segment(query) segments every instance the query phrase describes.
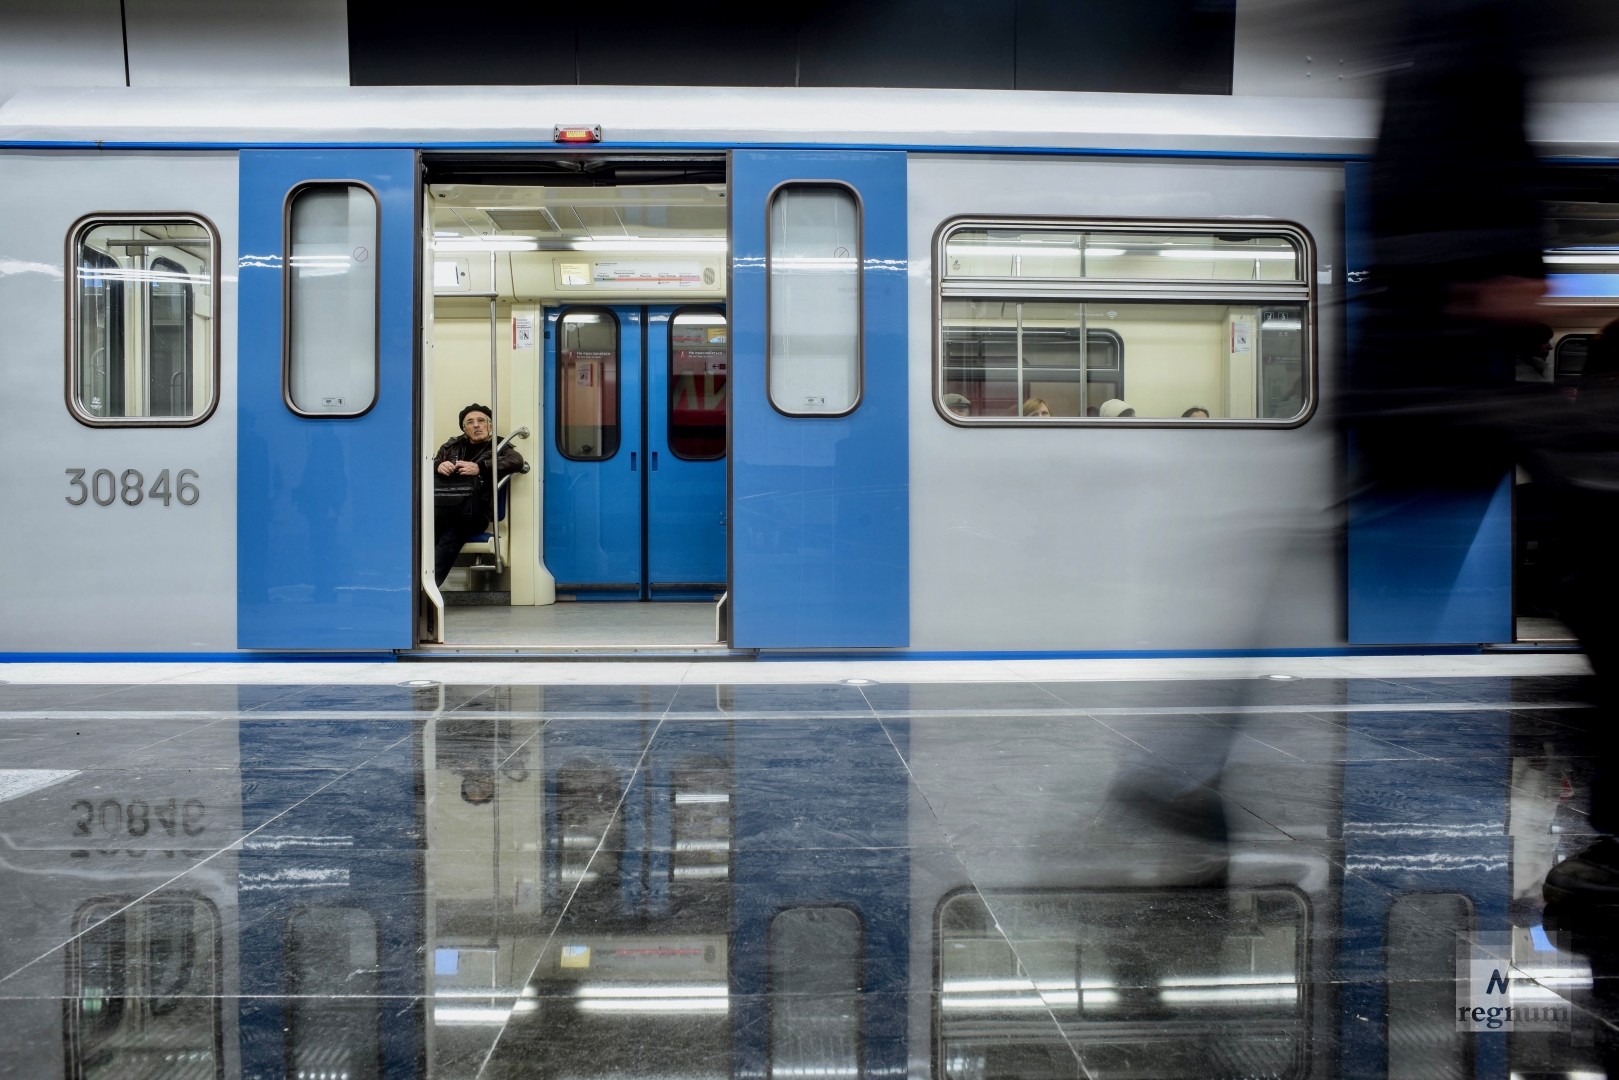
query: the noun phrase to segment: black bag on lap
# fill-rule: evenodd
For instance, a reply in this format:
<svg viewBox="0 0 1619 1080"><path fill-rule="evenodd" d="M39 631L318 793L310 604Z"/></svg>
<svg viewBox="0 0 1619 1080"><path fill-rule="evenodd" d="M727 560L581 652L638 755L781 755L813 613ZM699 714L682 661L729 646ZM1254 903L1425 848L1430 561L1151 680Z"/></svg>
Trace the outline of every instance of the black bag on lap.
<svg viewBox="0 0 1619 1080"><path fill-rule="evenodd" d="M434 502L435 512L440 515L453 513L472 518L481 514L487 516L487 508L484 504L482 475L471 476L458 474L447 476L435 474Z"/></svg>

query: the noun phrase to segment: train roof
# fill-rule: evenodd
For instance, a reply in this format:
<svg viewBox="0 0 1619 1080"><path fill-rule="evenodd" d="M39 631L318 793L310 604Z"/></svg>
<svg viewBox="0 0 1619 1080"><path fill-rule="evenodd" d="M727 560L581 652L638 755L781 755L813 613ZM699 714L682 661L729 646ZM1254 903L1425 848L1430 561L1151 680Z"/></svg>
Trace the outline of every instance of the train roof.
<svg viewBox="0 0 1619 1080"><path fill-rule="evenodd" d="M1209 152L1340 156L1365 152L1375 125L1375 103L1334 99L1277 99L1059 92L880 89L587 87L400 87L220 89L140 88L39 89L21 92L0 106L0 144L245 146L326 144L462 148L551 147L555 125L600 125L603 135L599 150L675 146L711 149L745 146L845 146Z"/></svg>
<svg viewBox="0 0 1619 1080"><path fill-rule="evenodd" d="M603 138L596 151L683 148L707 150L760 146L859 147L973 151L996 150L1326 158L1354 158L1371 152L1380 104L1374 99L1240 97L986 90L630 87L571 87L45 88L22 91L0 106L0 146L136 147L397 146L437 149L527 149L552 147L554 126L599 125ZM1574 158L1619 160L1619 114L1606 104L1554 104L1536 109L1534 127L1545 153Z"/></svg>

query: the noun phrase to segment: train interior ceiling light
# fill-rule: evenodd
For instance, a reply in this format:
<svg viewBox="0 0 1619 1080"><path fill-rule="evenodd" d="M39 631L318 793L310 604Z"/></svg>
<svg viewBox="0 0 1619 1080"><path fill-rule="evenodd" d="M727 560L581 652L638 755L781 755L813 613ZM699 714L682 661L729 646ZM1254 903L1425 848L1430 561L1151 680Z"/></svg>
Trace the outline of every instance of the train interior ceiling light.
<svg viewBox="0 0 1619 1080"><path fill-rule="evenodd" d="M540 186L497 184L435 183L430 188L433 198L433 246L436 253L538 252L585 252L605 254L723 254L726 249L727 206L724 183L636 184L617 186Z"/></svg>

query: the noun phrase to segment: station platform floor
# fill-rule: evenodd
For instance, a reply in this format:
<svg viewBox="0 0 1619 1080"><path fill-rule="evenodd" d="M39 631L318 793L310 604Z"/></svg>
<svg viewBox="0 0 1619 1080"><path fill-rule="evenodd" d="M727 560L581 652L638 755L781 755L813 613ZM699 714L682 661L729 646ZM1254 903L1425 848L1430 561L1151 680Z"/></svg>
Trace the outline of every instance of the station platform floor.
<svg viewBox="0 0 1619 1080"><path fill-rule="evenodd" d="M1619 920L1546 911L1539 888L1548 868L1588 844L1593 763L1611 749L1582 656L1528 651L1477 655L1090 660L0 664L0 1077L914 1077L919 1078L1613 1076L1619 1068Z"/></svg>

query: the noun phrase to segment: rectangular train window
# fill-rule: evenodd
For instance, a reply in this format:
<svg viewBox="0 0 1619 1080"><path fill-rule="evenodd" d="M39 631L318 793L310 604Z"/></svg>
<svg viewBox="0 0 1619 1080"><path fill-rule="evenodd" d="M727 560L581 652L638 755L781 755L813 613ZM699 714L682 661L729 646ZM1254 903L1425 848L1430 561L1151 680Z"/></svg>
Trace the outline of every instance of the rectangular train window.
<svg viewBox="0 0 1619 1080"><path fill-rule="evenodd" d="M615 316L607 310L575 309L560 315L557 325L558 378L557 443L562 455L573 460L596 461L612 458L620 446L619 325Z"/></svg>
<svg viewBox="0 0 1619 1080"><path fill-rule="evenodd" d="M69 237L69 262L75 269L69 288L68 402L75 418L90 425L193 425L207 418L218 403L218 234L204 218L185 215L99 215L79 220Z"/></svg>
<svg viewBox="0 0 1619 1080"><path fill-rule="evenodd" d="M670 321L670 349L668 438L670 449L677 457L689 460L715 460L724 457L726 444L728 361L728 329L726 317L718 311L678 311Z"/></svg>
<svg viewBox="0 0 1619 1080"><path fill-rule="evenodd" d="M790 416L841 416L852 412L860 401L862 378L862 299L861 212L854 191L842 185L826 183L785 183L770 195L766 271L768 341L767 378L771 403L778 411Z"/></svg>
<svg viewBox="0 0 1619 1080"><path fill-rule="evenodd" d="M368 187L355 183L317 183L296 188L287 200L285 248L288 262L284 298L284 391L289 407L302 416L349 417L365 414L375 402L379 369L377 248L380 236L377 195Z"/></svg>
<svg viewBox="0 0 1619 1080"><path fill-rule="evenodd" d="M940 413L956 424L1038 423L1052 425L1099 423L1200 425L1211 422L1292 425L1306 418L1314 400L1311 249L1307 235L1292 226L1122 225L958 221L941 228L936 255L939 281L935 390Z"/></svg>

